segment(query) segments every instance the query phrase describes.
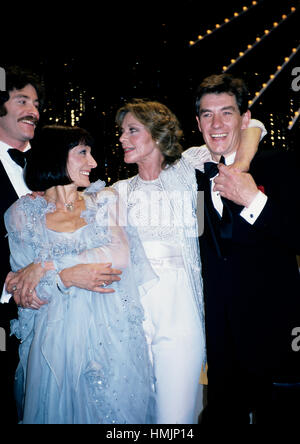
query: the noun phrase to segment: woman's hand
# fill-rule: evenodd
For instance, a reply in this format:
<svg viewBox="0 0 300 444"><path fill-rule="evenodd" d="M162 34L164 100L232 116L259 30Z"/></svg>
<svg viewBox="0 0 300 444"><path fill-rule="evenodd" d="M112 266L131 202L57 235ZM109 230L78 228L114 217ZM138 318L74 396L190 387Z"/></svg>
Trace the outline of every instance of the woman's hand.
<svg viewBox="0 0 300 444"><path fill-rule="evenodd" d="M5 283L7 293L13 294L14 299L17 305L27 308L29 307L38 309L47 302L39 300L37 296L35 290L36 287L46 272L54 268L53 262L46 262L43 267L40 263L32 263L24 268L19 270L15 273L11 272L8 274Z"/></svg>
<svg viewBox="0 0 300 444"><path fill-rule="evenodd" d="M81 264L62 270L59 274L62 281L65 286L68 287L74 286L92 291L102 293L112 293L115 291L112 289L103 287L103 283L106 286L111 284L113 282L122 279L118 276L123 272L117 269L111 268L113 264L109 263L93 263L91 264Z"/></svg>
<svg viewBox="0 0 300 444"><path fill-rule="evenodd" d="M112 268L112 263L93 263L91 264L81 264L65 269L60 272L60 277L63 283L67 287L74 286L101 293L112 293L116 290L106 287L115 281L119 281L122 271ZM29 308L38 309L47 302L39 299L36 293L35 289L39 282L46 272L55 268L52 262L46 262L43 267L40 263L35 264L33 263L15 273L11 272L8 274L5 283L7 292L13 295L16 304L25 308Z"/></svg>

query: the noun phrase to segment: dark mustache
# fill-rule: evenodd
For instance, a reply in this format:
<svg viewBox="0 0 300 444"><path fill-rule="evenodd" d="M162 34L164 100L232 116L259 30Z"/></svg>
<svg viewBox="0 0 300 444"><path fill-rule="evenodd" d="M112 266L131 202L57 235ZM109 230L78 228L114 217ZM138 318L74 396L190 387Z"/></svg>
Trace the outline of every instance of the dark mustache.
<svg viewBox="0 0 300 444"><path fill-rule="evenodd" d="M26 120L31 121L36 125L38 123L38 119L36 117L32 116L26 116L19 118L18 121L19 122L23 120Z"/></svg>

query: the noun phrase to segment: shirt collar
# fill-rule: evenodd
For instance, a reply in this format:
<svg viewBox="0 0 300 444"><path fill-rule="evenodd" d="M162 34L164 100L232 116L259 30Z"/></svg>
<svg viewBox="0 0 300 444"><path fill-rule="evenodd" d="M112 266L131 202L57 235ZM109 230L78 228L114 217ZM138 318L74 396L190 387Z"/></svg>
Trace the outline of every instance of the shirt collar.
<svg viewBox="0 0 300 444"><path fill-rule="evenodd" d="M228 166L233 164L235 160L236 154L236 152L234 152L229 155L225 157L225 165L227 165Z"/></svg>
<svg viewBox="0 0 300 444"><path fill-rule="evenodd" d="M225 158L225 165L229 166L230 165L234 163L236 155L236 152L234 152L232 153ZM214 160L213 159L211 155L210 154L211 160L212 162L217 163L219 163Z"/></svg>
<svg viewBox="0 0 300 444"><path fill-rule="evenodd" d="M0 154L4 152L7 152L9 148L10 150L12 147L6 143L0 140ZM29 141L24 150L24 152L28 151L31 147L30 143Z"/></svg>

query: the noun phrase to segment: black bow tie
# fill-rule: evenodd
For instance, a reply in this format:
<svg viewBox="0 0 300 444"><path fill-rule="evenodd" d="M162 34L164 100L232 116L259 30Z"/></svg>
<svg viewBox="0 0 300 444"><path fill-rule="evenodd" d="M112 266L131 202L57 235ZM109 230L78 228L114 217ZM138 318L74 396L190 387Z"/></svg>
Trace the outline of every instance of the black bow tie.
<svg viewBox="0 0 300 444"><path fill-rule="evenodd" d="M14 162L16 163L23 168L25 167L26 161L29 151L23 152L17 149L8 149L8 153Z"/></svg>
<svg viewBox="0 0 300 444"><path fill-rule="evenodd" d="M218 164L214 162L207 162L205 163L204 164L204 171L206 176L211 179L212 178L219 174ZM224 156L221 156L220 160L220 164L221 163L225 164L225 160Z"/></svg>

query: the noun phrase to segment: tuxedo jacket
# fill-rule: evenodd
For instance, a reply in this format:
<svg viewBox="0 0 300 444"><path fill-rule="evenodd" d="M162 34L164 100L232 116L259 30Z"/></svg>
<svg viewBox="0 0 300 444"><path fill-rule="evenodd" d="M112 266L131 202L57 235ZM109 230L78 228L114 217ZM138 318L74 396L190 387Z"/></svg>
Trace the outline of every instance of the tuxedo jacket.
<svg viewBox="0 0 300 444"><path fill-rule="evenodd" d="M0 185L1 189L0 208L0 252L0 290L2 294L2 288L7 274L10 270L10 266L9 259L10 255L9 250L8 240L6 235L6 231L4 223L4 213L10 206L13 203L19 198L13 186L10 181L8 176L1 162L0 163ZM8 307L7 304L2 304L2 309L0 306L0 317L1 315L1 311L4 312L4 310L12 309L12 307Z"/></svg>
<svg viewBox="0 0 300 444"><path fill-rule="evenodd" d="M0 424L17 424L17 416L13 393L14 375L18 360L18 341L14 336L10 336L10 321L17 317L17 308L12 298L10 303L0 304L0 328L5 330L6 340L5 351L0 352L0 396L1 400L0 405ZM5 212L13 202L17 201L18 197L1 162L0 163L0 187L1 191L0 206L0 289L1 293L6 276L10 269L9 257L10 257L8 242L6 235L6 231L3 217Z"/></svg>
<svg viewBox="0 0 300 444"><path fill-rule="evenodd" d="M300 326L300 277L295 254L300 254L300 200L299 185L300 171L299 164L292 153L273 151L260 151L254 158L249 171L258 186L268 197L266 205L252 226L239 215L243 208L227 200L233 215L232 239L222 239L220 232L220 218L213 206L210 188L210 180L200 171L196 172L199 190L204 192L205 209L204 232L199 239L202 263L206 317L208 360L209 369L216 362L231 353L230 348L235 348L232 352L242 368L248 368L254 373L260 371L271 372L274 378L281 379L299 377L300 352L295 352L292 347L294 329Z"/></svg>

